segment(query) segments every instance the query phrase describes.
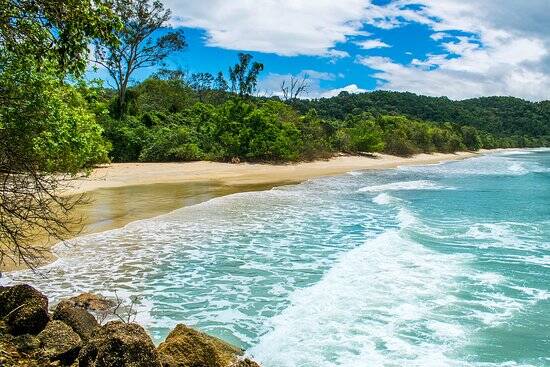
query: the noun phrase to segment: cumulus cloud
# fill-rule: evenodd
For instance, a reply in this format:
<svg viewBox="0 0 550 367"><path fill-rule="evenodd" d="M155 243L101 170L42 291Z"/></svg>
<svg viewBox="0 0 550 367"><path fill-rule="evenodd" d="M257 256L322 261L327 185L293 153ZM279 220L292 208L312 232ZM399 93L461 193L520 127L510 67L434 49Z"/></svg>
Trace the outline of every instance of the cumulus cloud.
<svg viewBox="0 0 550 367"><path fill-rule="evenodd" d="M362 21L365 5L365 0L342 0L338 1L326 0L313 1L305 0L235 0L231 1L221 0L191 0L183 2L175 0L165 0L166 5L174 12L173 22L177 25L204 29L207 33L207 45L229 49L268 52L286 56L301 55L318 55L334 57L342 57L348 55L334 49L338 43L345 42L349 36L361 35Z"/></svg>
<svg viewBox="0 0 550 367"><path fill-rule="evenodd" d="M363 93L368 91L366 90L361 88L357 85L356 84L352 84L346 86L342 88L338 88L330 90L320 93L319 97L326 98L328 98L333 97L338 95L342 92L347 92L352 94L359 93Z"/></svg>
<svg viewBox="0 0 550 367"><path fill-rule="evenodd" d="M356 44L363 49L367 50L371 49L384 48L392 47L379 39L368 39L370 40L357 41Z"/></svg>
<svg viewBox="0 0 550 367"><path fill-rule="evenodd" d="M373 76L379 79L379 88L410 91L433 95L446 95L458 99L486 95L511 95L536 100L550 98L550 10L550 0L519 1L515 0L395 0L385 5L375 5L369 0L207 0L164 0L167 6L173 10L173 24L202 29L206 32L206 45L237 50L266 52L286 56L304 55L329 57L334 61L351 56L340 47L343 43L354 42L369 52L357 58L357 62L375 70ZM422 24L433 30L431 38L441 46L443 51L418 57L405 65L394 60L371 56L375 49L390 46L364 30L365 23L384 30L399 27L408 23ZM361 42L358 37L372 37ZM345 88L353 89L351 84Z"/></svg>
<svg viewBox="0 0 550 367"><path fill-rule="evenodd" d="M356 93L360 93L367 92L367 90L361 88L356 84L351 84L341 88L327 89L321 87L321 81L334 81L343 78L344 74L336 74L316 71L314 70L304 70L295 75L289 74L284 74L270 73L259 82L259 91L261 95L282 97L281 85L283 81L288 82L292 77L300 79L306 78L308 84L307 93L302 94L300 98L312 99L319 98L326 98L336 96L341 92Z"/></svg>
<svg viewBox="0 0 550 367"><path fill-rule="evenodd" d="M345 57L350 55L337 49L338 44L347 42L351 37L370 35L363 30L365 22L380 28L392 28L401 24L400 4L381 6L373 5L370 0L232 0L188 0L184 2L176 0L164 0L165 5L173 11L172 25L199 28L206 31L208 45L228 49L267 52L287 56L303 55L337 57ZM410 18L415 18L415 12L409 10L401 10Z"/></svg>
<svg viewBox="0 0 550 367"><path fill-rule="evenodd" d="M471 0L438 0L437 2L425 0L401 1L401 4L419 4L423 5L410 20L426 24L434 30L431 38L439 42L446 52L442 54L429 54L423 59L415 59L409 64L403 65L387 58L367 56L359 57L357 62L376 70L375 76L379 81L379 87L385 89L408 91L436 96L445 95L457 99L487 95L510 95L535 100L550 98L550 23L541 15L550 13L550 2L543 0L535 0L527 2L487 0L482 2ZM452 31L472 34L472 36L453 36Z"/></svg>

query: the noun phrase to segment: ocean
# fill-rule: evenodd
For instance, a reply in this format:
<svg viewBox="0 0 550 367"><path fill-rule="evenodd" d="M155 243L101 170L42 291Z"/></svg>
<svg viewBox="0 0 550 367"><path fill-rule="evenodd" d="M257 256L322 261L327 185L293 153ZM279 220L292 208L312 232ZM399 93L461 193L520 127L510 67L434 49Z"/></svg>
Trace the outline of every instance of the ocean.
<svg viewBox="0 0 550 367"><path fill-rule="evenodd" d="M424 166L409 166L390 170L347 173L265 191L234 194L178 210L156 218L131 223L124 228L78 238L56 248L60 259L43 270L40 277L27 271L10 274L4 282L26 282L36 286L55 300L87 291L122 297L139 296L136 319L146 327L157 344L178 323L188 324L247 349L247 353L265 367L386 366L550 366L550 150L536 149L493 153L461 161Z"/></svg>

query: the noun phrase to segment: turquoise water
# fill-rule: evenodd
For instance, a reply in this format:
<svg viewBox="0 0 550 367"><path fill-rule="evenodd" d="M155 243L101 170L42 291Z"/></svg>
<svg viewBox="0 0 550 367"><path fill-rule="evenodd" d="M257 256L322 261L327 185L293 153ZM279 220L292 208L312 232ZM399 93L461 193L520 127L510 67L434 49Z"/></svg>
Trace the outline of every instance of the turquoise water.
<svg viewBox="0 0 550 367"><path fill-rule="evenodd" d="M132 223L123 229L80 238L70 246L57 249L61 259L46 270L46 278L38 279L24 272L11 275L12 281L30 281L56 299L86 290L110 295L115 288L120 296L141 295L137 321L144 323L158 343L179 322L193 325L243 347L265 367L388 366L550 366L550 150L531 150L493 154L456 162L375 172L355 172L261 192L237 194L182 209L154 219Z"/></svg>

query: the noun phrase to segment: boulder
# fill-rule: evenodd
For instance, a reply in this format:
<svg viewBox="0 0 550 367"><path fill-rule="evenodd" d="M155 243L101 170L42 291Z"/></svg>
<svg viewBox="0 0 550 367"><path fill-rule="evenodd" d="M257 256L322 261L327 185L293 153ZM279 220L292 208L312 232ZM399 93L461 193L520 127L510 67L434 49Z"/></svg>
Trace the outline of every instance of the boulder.
<svg viewBox="0 0 550 367"><path fill-rule="evenodd" d="M66 364L72 364L75 360L79 352L82 345L82 342L78 334L74 332L72 328L61 321L55 320L48 323L46 327L38 336L44 351L45 356L52 360L59 360Z"/></svg>
<svg viewBox="0 0 550 367"><path fill-rule="evenodd" d="M17 308L9 314L5 321L6 324L10 333L15 336L25 334L30 334L35 335L42 331L49 321L49 316L47 310L44 310L44 306L31 302L23 305Z"/></svg>
<svg viewBox="0 0 550 367"><path fill-rule="evenodd" d="M48 301L47 297L29 285L17 285L12 287L3 287L0 291L0 317L4 318L9 332L14 335L31 334L35 335L42 331L49 320L48 309Z"/></svg>
<svg viewBox="0 0 550 367"><path fill-rule="evenodd" d="M48 300L46 296L31 286L23 284L7 287L0 287L0 318L4 318L15 309L28 302L35 302L43 304L47 311Z"/></svg>
<svg viewBox="0 0 550 367"><path fill-rule="evenodd" d="M234 365L230 366L233 367L261 367L260 365L253 361L247 358L245 358L245 359L237 361Z"/></svg>
<svg viewBox="0 0 550 367"><path fill-rule="evenodd" d="M73 305L75 304L67 300L62 300L57 306L53 314L53 319L61 321L71 327L85 343L91 338L94 333L100 326L98 322L94 316L84 309Z"/></svg>
<svg viewBox="0 0 550 367"><path fill-rule="evenodd" d="M63 301L71 304L75 307L81 308L89 311L96 312L104 312L111 309L116 305L113 301L99 295L94 294L90 293L83 293L75 297L71 297Z"/></svg>
<svg viewBox="0 0 550 367"><path fill-rule="evenodd" d="M180 324L171 332L165 341L158 348L159 356L163 367L226 367L239 366L239 357L243 354L242 350L231 345L217 338L208 335L204 333Z"/></svg>
<svg viewBox="0 0 550 367"><path fill-rule="evenodd" d="M112 321L98 329L95 334L82 349L79 355L79 367L161 367L154 345L150 338L142 327L136 324L128 324L118 321Z"/></svg>
<svg viewBox="0 0 550 367"><path fill-rule="evenodd" d="M5 367L11 366L38 367L50 366L50 360L43 356L42 349L40 346L40 341L36 336L25 334L18 336L13 336L7 332L5 324L0 319L0 366Z"/></svg>

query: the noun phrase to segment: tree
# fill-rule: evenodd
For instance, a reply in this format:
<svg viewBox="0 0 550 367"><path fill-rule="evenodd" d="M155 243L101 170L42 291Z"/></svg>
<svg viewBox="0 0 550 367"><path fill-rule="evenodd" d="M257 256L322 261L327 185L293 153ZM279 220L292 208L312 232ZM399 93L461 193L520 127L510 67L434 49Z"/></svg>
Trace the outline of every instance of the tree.
<svg viewBox="0 0 550 367"><path fill-rule="evenodd" d="M13 58L32 58L38 67L42 67L46 63L50 66L54 63L61 75L65 73L82 74L86 69L89 42L93 39L100 39L107 43L114 43L113 31L121 26L119 18L111 11L108 0L69 0L65 1L49 0L0 0L0 50L5 56L8 52Z"/></svg>
<svg viewBox="0 0 550 367"><path fill-rule="evenodd" d="M110 35L118 26L118 21L103 1L72 0L61 3L47 0L29 1L1 1L0 12L0 259L0 267L8 263L25 264L32 268L39 264L46 252L45 248L36 241L38 235L62 239L71 232L71 209L78 203L78 199L60 196L60 190L66 181L86 167L106 159L107 147L101 136L101 130L83 97L75 88L62 82L69 75L77 77L83 73L86 65L88 43L91 38L102 37L106 43L111 39Z"/></svg>
<svg viewBox="0 0 550 367"><path fill-rule="evenodd" d="M214 81L214 88L218 91L222 92L226 92L229 88L229 86L222 72L220 70L217 75Z"/></svg>
<svg viewBox="0 0 550 367"><path fill-rule="evenodd" d="M124 21L124 27L116 32L117 44L106 44L100 41L94 43L95 62L106 69L116 86L118 96L117 108L119 116L123 115L128 87L132 76L136 70L156 65L163 62L170 53L183 50L187 44L182 30L171 31L154 38L153 34L163 28L170 17L170 10L165 8L159 0L114 0L114 10Z"/></svg>
<svg viewBox="0 0 550 367"><path fill-rule="evenodd" d="M301 78L293 76L291 76L289 80L283 80L280 87L284 101L293 101L299 98L300 95L309 93L309 76L305 73Z"/></svg>
<svg viewBox="0 0 550 367"><path fill-rule="evenodd" d="M247 97L253 94L256 89L258 76L260 72L264 70L264 65L260 63L256 62L251 63L253 56L249 54L239 53L239 63L229 68L230 79L231 83L231 91L238 94L241 97Z"/></svg>
<svg viewBox="0 0 550 367"><path fill-rule="evenodd" d="M213 89L215 78L209 73L192 73L189 83L192 89L196 91L199 97L199 101L203 101L204 96L205 92Z"/></svg>

